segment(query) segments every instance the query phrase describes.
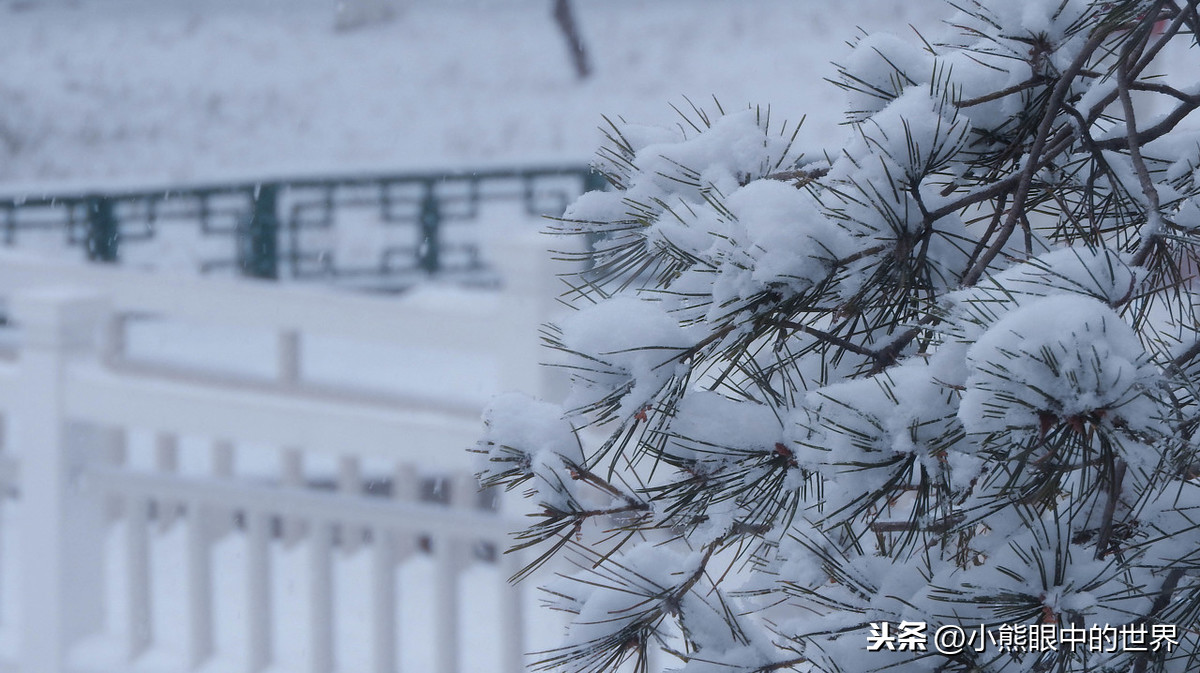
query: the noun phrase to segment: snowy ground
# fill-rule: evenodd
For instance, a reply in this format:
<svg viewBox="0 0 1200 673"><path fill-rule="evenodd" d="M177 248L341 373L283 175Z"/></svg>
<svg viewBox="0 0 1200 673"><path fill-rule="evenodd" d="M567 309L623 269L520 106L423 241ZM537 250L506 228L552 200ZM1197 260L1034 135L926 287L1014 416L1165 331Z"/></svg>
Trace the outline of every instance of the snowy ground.
<svg viewBox="0 0 1200 673"><path fill-rule="evenodd" d="M832 3L801 0L584 0L574 3L596 70L592 80L576 82L547 0L405 0L397 21L353 31L335 32L333 0L0 0L0 179L9 193L30 185L186 182L219 178L374 169L413 169L588 160L598 143L601 114L660 124L674 121L669 104L686 107L685 97L708 106L714 96L729 107L769 103L779 117L795 120L805 114L818 138L835 134L840 93L820 78L833 75L827 60L841 56L856 24L872 27L926 21L941 4L860 0Z"/></svg>

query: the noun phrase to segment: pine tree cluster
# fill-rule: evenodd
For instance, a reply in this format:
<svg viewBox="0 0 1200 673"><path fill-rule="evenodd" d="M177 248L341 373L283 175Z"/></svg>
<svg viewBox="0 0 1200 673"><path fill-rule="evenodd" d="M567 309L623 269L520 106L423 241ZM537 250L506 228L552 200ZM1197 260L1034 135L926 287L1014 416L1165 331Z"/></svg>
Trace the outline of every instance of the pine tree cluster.
<svg viewBox="0 0 1200 673"><path fill-rule="evenodd" d="M592 244L563 298L576 310L543 333L574 381L562 404L505 395L490 408L480 446L483 484L524 490L537 508L532 525L516 538L535 563L570 561L573 569L547 587L550 605L572 615L565 645L539 656L541 668L600 673L626 665L648 671L651 652L683 673L797 671L1194 671L1200 668L1200 474L1195 433L1200 422L1200 254L1200 131L1189 116L1200 104L1197 0L958 0L945 26L909 37L867 34L856 40L836 82L847 93L847 139L834 147L761 108L733 111L691 105L675 130L612 122L597 162L613 189L585 194L554 227L555 235L584 237ZM970 638L956 647L933 637L946 632Z"/></svg>

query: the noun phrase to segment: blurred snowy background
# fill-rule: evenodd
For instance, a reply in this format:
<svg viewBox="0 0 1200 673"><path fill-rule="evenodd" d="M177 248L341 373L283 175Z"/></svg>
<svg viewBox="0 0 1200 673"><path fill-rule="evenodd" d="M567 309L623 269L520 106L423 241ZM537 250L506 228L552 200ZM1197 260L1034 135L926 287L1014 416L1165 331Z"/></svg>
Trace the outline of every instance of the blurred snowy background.
<svg viewBox="0 0 1200 673"><path fill-rule="evenodd" d="M593 77L578 82L548 0L397 0L394 21L337 31L333 0L5 0L0 3L0 180L12 184L124 182L135 184L334 171L452 168L588 160L599 143L601 114L646 123L675 123L669 104L686 107L685 97L707 107L715 96L726 108L768 103L779 117L795 121L805 115L816 138L836 133L840 94L823 80L857 29L890 26L912 36L905 23L940 14L941 2L899 3L882 0L574 0L576 19L593 65Z"/></svg>
<svg viewBox="0 0 1200 673"><path fill-rule="evenodd" d="M106 294L123 319L120 367L97 375L63 365L65 386L88 373L93 400L121 418L118 468L94 477L117 506L84 551L106 561L103 574L65 536L63 522L37 518L35 503L96 503L68 488L42 497L36 475L57 479L55 464L28 462L44 439L62 438L20 414L42 412L20 386L38 373L0 361L0 409L15 429L0 460L0 594L0 664L25 673L72 671L393 670L450 670L429 636L449 582L463 595L490 595L491 607L461 603L468 615L497 623L497 569L439 575L445 547L434 531L408 540L349 499L320 499L379 491L394 497L403 482L393 464L423 448L406 435L345 436L343 447L316 421L332 409L372 428L404 427L417 414L429 439L442 422L455 457L479 431L478 410L488 394L537 375L509 371L537 360L530 296L516 297L514 317L494 295L440 289L391 301L205 280L77 273L59 262L6 256L0 266L0 300L16 289L69 281ZM932 26L943 5L882 0L574 0L575 18L592 66L591 77L578 79L549 0L395 0L392 20L338 30L338 6L329 0L0 0L0 194L15 196L371 172L476 170L550 164L586 164L601 141L603 116L662 126L678 123L675 107L769 105L774 119L806 120L805 145L836 145L842 94L826 81L856 30L888 27L915 41L907 22ZM460 670L495 670L503 635L463 630ZM267 400L278 417L312 422L314 431L264 425L253 406ZM419 457L413 485L423 501L445 502L441 481L428 482ZM540 224L511 211L482 214L492 230ZM455 351L453 342L474 326L494 353ZM55 618L94 610L77 633L58 634ZM523 647L550 647L556 634L541 621ZM74 299L42 296L35 305L69 314ZM543 279L508 277L508 283L536 294ZM241 418L243 426L207 427L201 409L215 409L212 423ZM508 263L510 273L543 274L544 265ZM95 422L102 414L80 401L77 413ZM378 634L400 626L400 646ZM311 520L286 502L328 515ZM133 395L151 374L159 376L140 398ZM55 583L65 577L82 589L74 594ZM225 522L212 529L196 511ZM429 554L395 565L423 547ZM394 396L380 412L380 392ZM492 322L470 322L490 310Z"/></svg>

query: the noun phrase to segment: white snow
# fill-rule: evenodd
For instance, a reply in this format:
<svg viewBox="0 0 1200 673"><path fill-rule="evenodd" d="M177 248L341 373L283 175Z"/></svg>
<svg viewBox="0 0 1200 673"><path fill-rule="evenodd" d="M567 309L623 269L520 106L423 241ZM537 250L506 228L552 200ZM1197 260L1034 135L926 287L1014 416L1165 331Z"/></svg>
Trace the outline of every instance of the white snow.
<svg viewBox="0 0 1200 673"><path fill-rule="evenodd" d="M575 3L595 67L593 80L575 81L560 37L544 0L411 0L394 21L350 32L334 31L335 3L321 0L192 0L0 0L0 192L20 194L368 171L453 169L541 163L586 163L600 143L601 115L666 125L680 121L668 104L688 109L688 98L707 108L714 96L730 111L754 104L771 105L773 118L797 122L804 114L809 137L838 138L842 95L820 79L835 74L828 61L842 54L855 25L898 24L940 11L940 7L852 0L835 5L784 0L615 0ZM398 379L424 383L433 397L479 404L494 384L480 363L427 352L383 353L328 341L309 344L308 374L318 380L394 388ZM265 375L274 344L236 329L199 331L178 325L133 327L129 348L144 355L211 370ZM365 667L361 615L364 609L362 554L334 560L337 582L346 588L337 652L341 671ZM427 595L407 595L402 620L419 627L406 635L405 670L427 669L433 653L420 642ZM245 547L232 535L214 559L222 592L242 594ZM303 581L305 558L275 549L276 592L285 607L297 605L295 581ZM241 607L225 600L219 604L219 650L236 650L245 638ZM781 260L763 256L753 281L809 277L815 260ZM664 352L618 352L639 342L613 330L612 356L642 378ZM763 227L768 215L747 207L745 226L765 248L802 235ZM156 624L168 646L179 641L179 596L155 596L164 609ZM178 527L156 542L156 574L177 564L183 542ZM611 326L643 324L617 308L646 311L642 307L606 307L587 319ZM466 670L484 670L493 642L476 642L464 650ZM430 570L424 558L404 567L419 592ZM495 583L494 569L482 568L466 580L474 592ZM429 301L471 305L480 298L442 293ZM134 437L134 460L149 460L148 437ZM141 665L172 662L168 647L150 652ZM193 246L180 238L168 253L191 260ZM548 647L557 634L543 623L533 642ZM681 346L687 342L667 318L659 327ZM288 649L280 665L300 665L304 650ZM757 168L763 147L745 147L744 159ZM637 143L642 148L668 139L656 131ZM14 595L14 573L4 572L4 596ZM764 422L752 435L774 436L776 426ZM796 211L796 204L769 202L763 208ZM237 662L214 660L207 670L224 670ZM299 609L284 611L296 626L304 618ZM190 466L185 437L183 472L208 466ZM757 427L765 409L744 414ZM728 187L733 172L712 179Z"/></svg>
<svg viewBox="0 0 1200 673"><path fill-rule="evenodd" d="M713 0L620 0L576 3L579 22L596 67L593 80L577 82L545 0L409 1L395 21L355 31L334 32L334 3L321 0L203 0L169 3L146 0L9 0L0 4L0 96L0 177L7 191L68 183L91 186L117 182L132 185L336 171L456 168L555 161L589 162L600 141L601 114L649 123L675 123L669 103L688 109L683 96L707 106L715 96L731 111L749 104L770 105L779 119L808 115L807 124L822 136L836 135L841 96L819 79L834 72L829 63L859 21L870 27L941 10L855 0L839 8L778 0L736 3Z"/></svg>
<svg viewBox="0 0 1200 673"><path fill-rule="evenodd" d="M1112 414L1141 430L1152 426L1158 414L1153 403L1144 397L1157 379L1152 367L1143 362L1146 353L1135 331L1113 309L1094 300L1065 294L1042 298L1014 310L991 326L966 353L970 372L958 414L969 432L984 432L1038 425L1038 411L1066 419L1098 412Z"/></svg>

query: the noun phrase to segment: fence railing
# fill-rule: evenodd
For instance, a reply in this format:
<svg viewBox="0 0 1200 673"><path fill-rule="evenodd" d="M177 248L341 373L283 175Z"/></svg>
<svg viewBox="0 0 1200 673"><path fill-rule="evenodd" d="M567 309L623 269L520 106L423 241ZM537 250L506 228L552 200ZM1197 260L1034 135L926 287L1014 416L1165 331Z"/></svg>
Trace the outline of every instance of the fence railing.
<svg viewBox="0 0 1200 673"><path fill-rule="evenodd" d="M0 254L0 290L16 349L0 360L0 525L0 541L0 580L18 572L17 594L0 594L0 639L15 641L15 651L0 654L0 667L25 673L74 673L131 670L339 671L400 672L407 651L425 645L429 655L412 668L447 673L477 670L517 673L528 645L520 592L504 582L517 561L497 553L514 521L477 495L466 449L478 431L478 410L454 405L412 405L404 397L338 389L310 381L305 349L321 336L369 343L384 338L403 347L448 349L493 359L500 386L537 393L535 332L544 308L542 254L521 235L503 236L493 253L511 272L505 290L467 308L413 296L389 299L237 280L167 277L93 265L59 264ZM217 323L268 332L275 343L276 369L259 378L203 376L172 364L140 360L127 341L137 322L156 319ZM491 604L480 607L463 583L471 567L494 566ZM464 661L465 633L475 642L490 628L495 645L484 662ZM424 581L413 582L408 570L422 556L430 559ZM362 558L362 572L346 575L337 568Z"/></svg>
<svg viewBox="0 0 1200 673"><path fill-rule="evenodd" d="M317 279L381 289L402 288L430 275L454 276L485 283L495 279L481 257L469 225L477 220L483 204L501 201L518 202L527 214L558 216L581 192L604 188L604 179L584 165L531 168L261 180L249 182L101 192L0 196L0 242L9 247L24 247L36 239L43 246L75 246L90 260L100 262L135 261L140 266L189 265L201 273L230 272L258 278Z"/></svg>

